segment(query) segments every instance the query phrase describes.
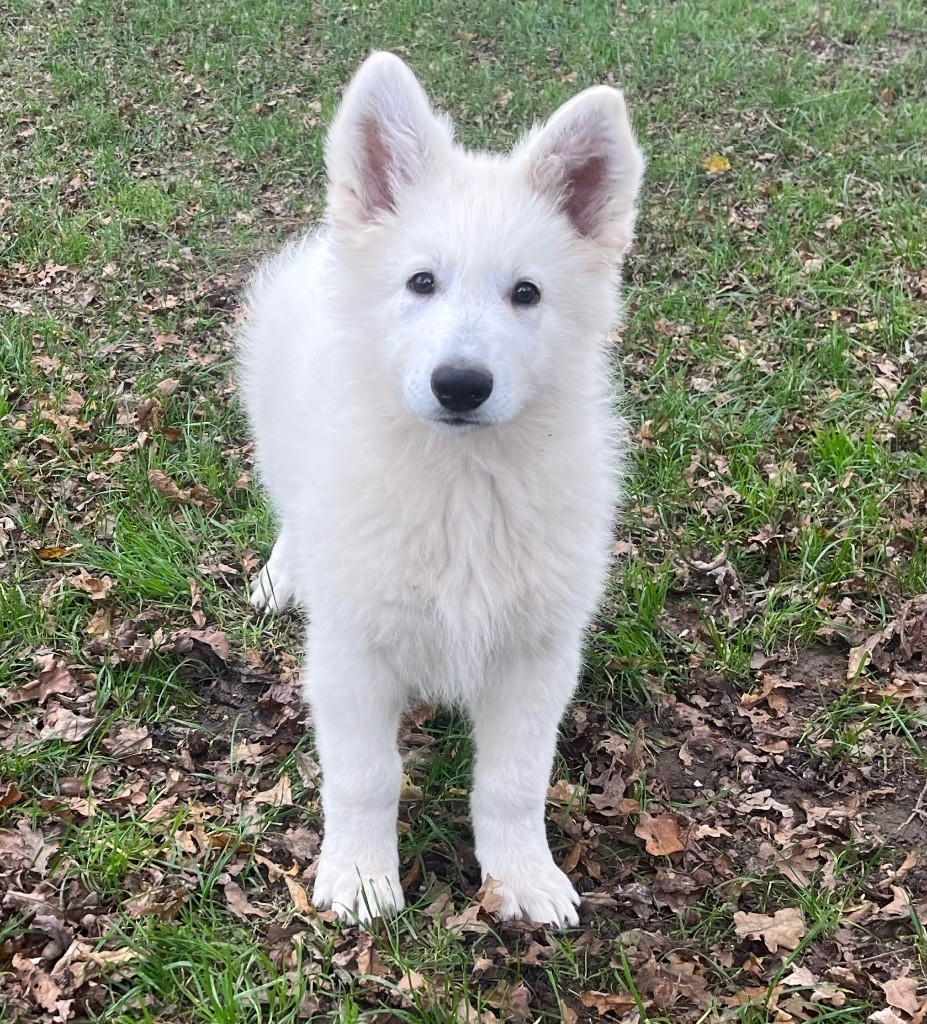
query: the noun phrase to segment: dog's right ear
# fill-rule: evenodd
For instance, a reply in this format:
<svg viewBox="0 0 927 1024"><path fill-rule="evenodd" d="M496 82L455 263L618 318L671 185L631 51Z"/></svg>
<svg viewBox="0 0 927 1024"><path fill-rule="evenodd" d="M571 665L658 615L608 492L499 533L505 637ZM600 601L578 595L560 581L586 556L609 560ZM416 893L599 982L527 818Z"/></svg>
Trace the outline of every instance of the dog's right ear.
<svg viewBox="0 0 927 1024"><path fill-rule="evenodd" d="M645 162L635 142L621 91L607 86L597 86L585 90L559 108L544 127L527 138L516 152L526 163L528 174L536 189L552 200L567 217L578 234L596 243L612 255L623 253L631 241L636 211L635 206Z"/></svg>
<svg viewBox="0 0 927 1024"><path fill-rule="evenodd" d="M413 73L402 60L390 53L380 52L372 55L363 64L348 87L327 138L326 162L330 184L328 206L330 216L336 227L355 228L371 224L395 210L400 191L424 181L437 162L450 153L453 142L450 122L434 113L425 94Z"/></svg>

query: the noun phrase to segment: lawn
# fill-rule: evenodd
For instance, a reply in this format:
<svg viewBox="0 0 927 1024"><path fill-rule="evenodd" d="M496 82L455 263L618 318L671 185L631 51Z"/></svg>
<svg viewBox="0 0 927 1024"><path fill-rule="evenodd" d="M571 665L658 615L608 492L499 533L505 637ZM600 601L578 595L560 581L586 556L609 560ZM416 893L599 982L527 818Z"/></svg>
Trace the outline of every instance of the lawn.
<svg viewBox="0 0 927 1024"><path fill-rule="evenodd" d="M100 1021L139 1024L285 1024L298 1020L443 1022L550 1021L915 1023L927 1017L927 387L927 12L918 0L791 2L392 0L341 6L326 1L6 0L0 12L0 1010L0 1022ZM467 816L470 752L466 721L451 711L421 708L405 723L401 853L409 909L368 934L314 911L307 900L320 833L317 762L298 696L300 622L256 617L245 600L246 581L270 550L274 522L251 478L250 449L230 372L240 286L257 259L322 214L322 136L347 77L374 47L406 56L468 144L502 148L584 85L620 82L649 163L637 241L625 264L627 317L614 346L636 444L630 494L616 539L614 583L591 638L582 688L565 721L548 811L554 851L586 898L581 928L561 933L493 922L483 909Z"/></svg>

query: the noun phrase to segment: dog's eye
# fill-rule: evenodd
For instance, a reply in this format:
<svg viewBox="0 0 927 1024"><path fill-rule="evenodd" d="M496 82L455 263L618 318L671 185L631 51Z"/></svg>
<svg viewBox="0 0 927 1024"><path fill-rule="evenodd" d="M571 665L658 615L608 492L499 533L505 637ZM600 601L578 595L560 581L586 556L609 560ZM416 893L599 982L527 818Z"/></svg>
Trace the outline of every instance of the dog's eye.
<svg viewBox="0 0 927 1024"><path fill-rule="evenodd" d="M424 295L433 293L435 289L435 280L433 275L429 272L418 272L411 277L407 283L407 287L415 293Z"/></svg>
<svg viewBox="0 0 927 1024"><path fill-rule="evenodd" d="M527 281L520 281L514 287L511 294L511 301L516 304L521 305L536 305L540 300L541 295L539 288L531 282Z"/></svg>

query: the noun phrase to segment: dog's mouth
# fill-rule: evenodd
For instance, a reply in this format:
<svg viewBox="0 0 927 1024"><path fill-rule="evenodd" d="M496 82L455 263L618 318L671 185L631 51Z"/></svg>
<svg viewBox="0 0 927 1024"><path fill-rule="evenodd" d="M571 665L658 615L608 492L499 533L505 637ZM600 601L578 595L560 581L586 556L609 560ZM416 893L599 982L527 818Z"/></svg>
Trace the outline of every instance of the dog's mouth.
<svg viewBox="0 0 927 1024"><path fill-rule="evenodd" d="M434 418L433 422L453 428L458 429L469 427L474 428L484 427L488 425L487 421L479 418L457 415L450 415L448 416L438 416Z"/></svg>

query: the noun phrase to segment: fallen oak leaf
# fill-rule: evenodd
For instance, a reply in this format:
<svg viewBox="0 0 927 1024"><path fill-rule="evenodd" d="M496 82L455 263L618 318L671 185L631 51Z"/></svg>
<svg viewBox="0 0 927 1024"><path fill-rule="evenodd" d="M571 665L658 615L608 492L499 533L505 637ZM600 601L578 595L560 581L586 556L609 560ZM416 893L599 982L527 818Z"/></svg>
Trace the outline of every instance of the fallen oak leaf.
<svg viewBox="0 0 927 1024"><path fill-rule="evenodd" d="M636 836L644 840L646 852L652 856L662 856L684 851L685 847L679 823L673 815L666 813L655 817L644 813L634 831Z"/></svg>
<svg viewBox="0 0 927 1024"><path fill-rule="evenodd" d="M49 1013L59 1015L64 992L58 984L43 970L36 964L19 953L15 953L12 958L12 966L25 984L36 1004ZM58 1019L67 1019L68 1015L60 1015ZM69 1008L70 1000L66 1002Z"/></svg>
<svg viewBox="0 0 927 1024"><path fill-rule="evenodd" d="M47 841L43 832L30 828L28 821L24 818L18 821L16 831L0 831L0 862L5 868L26 869L41 876L45 875L49 862L58 849L58 843L54 841Z"/></svg>
<svg viewBox="0 0 927 1024"><path fill-rule="evenodd" d="M53 704L46 713L44 724L40 734L40 739L56 739L65 742L76 742L84 738L93 728L95 724L95 719L88 718L74 713L58 704Z"/></svg>
<svg viewBox="0 0 927 1024"><path fill-rule="evenodd" d="M895 1009L900 1009L912 1016L917 1013L921 1005L917 995L919 985L917 979L910 976L906 976L880 983L880 986L885 994L886 1000L889 1006Z"/></svg>
<svg viewBox="0 0 927 1024"><path fill-rule="evenodd" d="M228 661L230 650L226 634L212 627L200 630L185 628L172 633L160 640L156 648L159 653L174 654L187 654L197 650L205 649L223 661Z"/></svg>
<svg viewBox="0 0 927 1024"><path fill-rule="evenodd" d="M584 1006L601 1014L612 1012L616 1014L625 1014L635 1009L637 1004L633 995L628 992L608 993L591 990L580 994L580 1001Z"/></svg>
<svg viewBox="0 0 927 1024"><path fill-rule="evenodd" d="M152 749L153 743L147 726L137 727L125 726L113 735L109 736L102 741L102 747L111 757L121 757L138 753Z"/></svg>
<svg viewBox="0 0 927 1024"><path fill-rule="evenodd" d="M791 951L797 948L808 929L798 908L785 908L775 912L772 916L745 912L735 912L733 918L737 937L758 941L762 939L770 953L776 953L780 948Z"/></svg>
<svg viewBox="0 0 927 1024"><path fill-rule="evenodd" d="M299 914L305 917L310 918L314 917L314 912L309 899L307 891L298 881L288 875L284 874L284 880L290 894L294 906Z"/></svg>
<svg viewBox="0 0 927 1024"><path fill-rule="evenodd" d="M552 802L564 804L579 804L586 793L583 786L570 783L568 781L561 779L554 785L548 788L547 799Z"/></svg>
<svg viewBox="0 0 927 1024"><path fill-rule="evenodd" d="M78 576L69 577L68 581L72 588L87 594L95 601L103 600L112 588L117 584L111 576L95 577L81 567Z"/></svg>
<svg viewBox="0 0 927 1024"><path fill-rule="evenodd" d="M283 774L275 786L267 790L258 792L252 799L255 804L267 804L274 807L294 805L289 775Z"/></svg>
<svg viewBox="0 0 927 1024"><path fill-rule="evenodd" d="M194 578L188 577L187 581L190 588L191 596L191 616L196 627L201 628L205 627L206 623L206 617L202 608L202 594L199 586Z"/></svg>
<svg viewBox="0 0 927 1024"><path fill-rule="evenodd" d="M363 932L358 940L357 949L357 967L360 974L372 977L387 977L389 972L382 961L376 948L374 935L369 932Z"/></svg>
<svg viewBox="0 0 927 1024"><path fill-rule="evenodd" d="M20 791L15 782L11 782L6 785L5 789L0 790L0 809L5 809L19 802L23 797L23 793Z"/></svg>
<svg viewBox="0 0 927 1024"><path fill-rule="evenodd" d="M147 478L151 487L164 497L182 503L188 503L190 499L190 492L181 488L169 475L159 470L149 470Z"/></svg>
<svg viewBox="0 0 927 1024"><path fill-rule="evenodd" d="M482 886L470 904L459 914L452 914L445 918L444 925L448 930L456 929L462 932L469 932L481 934L489 930L489 918L491 914L502 906L502 898L496 891L503 883L487 874Z"/></svg>
<svg viewBox="0 0 927 1024"><path fill-rule="evenodd" d="M7 695L7 700L12 703L34 700L42 705L50 695L70 693L76 689L78 683L63 660L49 654L37 657L36 661L40 666L39 676L33 681Z"/></svg>
<svg viewBox="0 0 927 1024"><path fill-rule="evenodd" d="M229 908L236 916L246 919L250 916L264 918L268 917L267 911L254 906L249 902L243 889L234 880L230 879L224 885L224 894Z"/></svg>

